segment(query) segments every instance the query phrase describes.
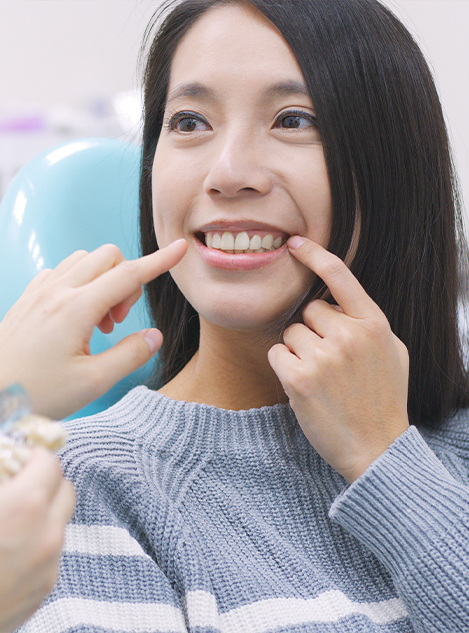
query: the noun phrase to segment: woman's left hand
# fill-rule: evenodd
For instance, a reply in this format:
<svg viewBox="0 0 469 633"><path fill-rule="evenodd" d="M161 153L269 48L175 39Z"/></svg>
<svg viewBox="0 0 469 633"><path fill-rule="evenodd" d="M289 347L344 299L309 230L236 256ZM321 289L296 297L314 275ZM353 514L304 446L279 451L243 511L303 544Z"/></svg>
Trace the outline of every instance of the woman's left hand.
<svg viewBox="0 0 469 633"><path fill-rule="evenodd" d="M307 239L295 237L289 240L290 253L322 279L339 305L333 306L322 300L315 300L308 304L303 312L304 324L295 323L284 332L284 344L274 345L269 352L269 361L281 382L300 425L308 440L321 456L350 483L359 477L377 457L381 455L409 426L407 407L409 360L406 347L393 333L385 316L342 261L319 245Z"/></svg>

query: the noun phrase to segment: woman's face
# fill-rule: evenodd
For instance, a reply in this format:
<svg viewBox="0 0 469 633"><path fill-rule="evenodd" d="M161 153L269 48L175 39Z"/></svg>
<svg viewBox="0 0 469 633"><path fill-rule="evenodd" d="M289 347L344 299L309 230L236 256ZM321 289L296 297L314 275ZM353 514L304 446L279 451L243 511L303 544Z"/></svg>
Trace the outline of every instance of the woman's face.
<svg viewBox="0 0 469 633"><path fill-rule="evenodd" d="M290 235L300 234L327 246L331 224L331 198L322 145L315 123L313 106L296 59L281 35L263 16L249 5L233 4L213 7L200 18L181 41L173 59L163 129L157 146L152 174L154 221L158 244L162 247L183 236L189 243L187 254L171 272L181 291L202 318L217 325L229 328L260 331L284 314L309 289L314 275L290 255L284 243Z"/></svg>

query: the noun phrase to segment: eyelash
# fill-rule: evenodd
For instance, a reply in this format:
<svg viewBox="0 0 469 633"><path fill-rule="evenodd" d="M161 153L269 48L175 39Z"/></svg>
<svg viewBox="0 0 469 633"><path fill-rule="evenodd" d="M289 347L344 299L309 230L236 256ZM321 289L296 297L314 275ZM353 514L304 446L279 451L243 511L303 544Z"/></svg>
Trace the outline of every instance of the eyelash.
<svg viewBox="0 0 469 633"><path fill-rule="evenodd" d="M280 114L278 118L276 119L275 124L276 125L281 122L288 118L300 118L305 119L309 121L311 127L317 127L317 118L309 113L299 110L290 110ZM283 128L286 129L300 129L298 128Z"/></svg>
<svg viewBox="0 0 469 633"><path fill-rule="evenodd" d="M204 124L208 125L208 123L201 117L195 113L190 111L183 111L175 114L167 120L166 119L165 126L171 131L181 131L176 128L177 124L186 119L191 119ZM190 133L190 131L182 132L183 133Z"/></svg>
<svg viewBox="0 0 469 633"><path fill-rule="evenodd" d="M182 121L186 119L193 120L208 125L207 121L195 113L190 111L183 111L175 114L171 117L165 120L165 127L171 131L178 131L185 134L190 134L193 130L182 131L177 129L177 125ZM299 118L308 120L311 127L317 127L317 121L316 117L306 112L298 110L289 110L279 115L276 120L274 126L277 127L279 123L290 117L293 118ZM292 129L297 130L306 128L287 128L282 129Z"/></svg>

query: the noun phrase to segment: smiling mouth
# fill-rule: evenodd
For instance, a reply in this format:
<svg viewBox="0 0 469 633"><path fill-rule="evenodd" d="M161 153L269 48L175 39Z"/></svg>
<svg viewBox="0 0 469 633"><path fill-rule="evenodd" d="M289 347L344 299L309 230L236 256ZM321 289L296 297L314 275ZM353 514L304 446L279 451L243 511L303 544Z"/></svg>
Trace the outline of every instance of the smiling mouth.
<svg viewBox="0 0 469 633"><path fill-rule="evenodd" d="M217 250L231 254L246 254L263 253L278 249L285 244L289 236L283 233L254 230L244 231L218 231L215 230L197 234L198 239L208 248Z"/></svg>

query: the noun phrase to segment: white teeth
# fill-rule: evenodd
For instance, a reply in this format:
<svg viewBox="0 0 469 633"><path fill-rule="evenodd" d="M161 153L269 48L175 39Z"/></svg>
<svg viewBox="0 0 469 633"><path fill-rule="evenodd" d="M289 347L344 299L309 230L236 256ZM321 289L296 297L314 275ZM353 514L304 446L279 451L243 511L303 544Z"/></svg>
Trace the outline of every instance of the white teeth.
<svg viewBox="0 0 469 633"><path fill-rule="evenodd" d="M272 234L268 234L263 237L257 234L250 238L247 232L243 231L235 235L228 231L222 233L216 232L207 232L205 235L205 243L208 248L218 249L228 253L262 253L270 250L277 249L282 246L283 240L281 236L274 239Z"/></svg>
<svg viewBox="0 0 469 633"><path fill-rule="evenodd" d="M246 250L250 248L250 240L248 235L247 232L240 232L236 237L234 244L234 250L237 251L241 251Z"/></svg>
<svg viewBox="0 0 469 633"><path fill-rule="evenodd" d="M254 235L251 239L249 248L256 251L261 248L262 240L262 238L258 235Z"/></svg>
<svg viewBox="0 0 469 633"><path fill-rule="evenodd" d="M221 242L220 247L223 250L234 250L234 237L232 233L228 232L224 232L221 238Z"/></svg>

